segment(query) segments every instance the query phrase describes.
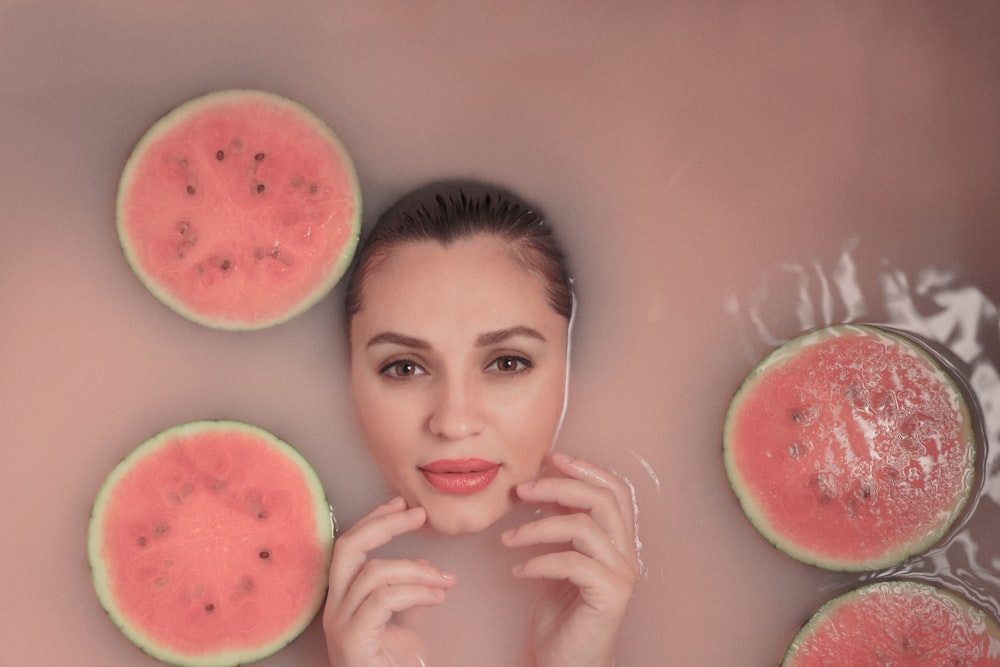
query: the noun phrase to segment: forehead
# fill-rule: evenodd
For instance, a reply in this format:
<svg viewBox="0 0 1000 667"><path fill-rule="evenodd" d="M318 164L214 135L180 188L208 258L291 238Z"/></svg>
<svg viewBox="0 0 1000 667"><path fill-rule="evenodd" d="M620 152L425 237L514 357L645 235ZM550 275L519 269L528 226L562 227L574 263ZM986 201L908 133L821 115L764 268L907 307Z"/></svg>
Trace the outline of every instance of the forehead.
<svg viewBox="0 0 1000 667"><path fill-rule="evenodd" d="M434 241L409 242L393 248L369 269L361 289L361 308L351 322L352 334L376 334L386 330L429 335L437 329L467 328L482 331L519 324L565 328L567 321L550 306L545 278L524 266L509 243L495 236L483 235L455 241L447 245Z"/></svg>

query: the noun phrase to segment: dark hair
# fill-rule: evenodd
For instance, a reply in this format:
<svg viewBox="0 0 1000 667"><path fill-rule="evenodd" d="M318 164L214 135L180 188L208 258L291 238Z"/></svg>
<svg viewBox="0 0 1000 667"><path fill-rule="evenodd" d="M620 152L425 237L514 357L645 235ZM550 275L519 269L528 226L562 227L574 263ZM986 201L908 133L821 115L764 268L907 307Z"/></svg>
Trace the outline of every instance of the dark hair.
<svg viewBox="0 0 1000 667"><path fill-rule="evenodd" d="M525 269L536 273L545 280L550 303L556 312L569 319L573 311L573 297L570 278L565 258L541 212L510 191L487 183L463 180L434 182L404 195L383 214L360 246L347 284L345 310L348 332L352 318L362 307L364 283L374 266L394 248L409 242L436 241L446 246L455 241L480 235L491 235L508 241Z"/></svg>

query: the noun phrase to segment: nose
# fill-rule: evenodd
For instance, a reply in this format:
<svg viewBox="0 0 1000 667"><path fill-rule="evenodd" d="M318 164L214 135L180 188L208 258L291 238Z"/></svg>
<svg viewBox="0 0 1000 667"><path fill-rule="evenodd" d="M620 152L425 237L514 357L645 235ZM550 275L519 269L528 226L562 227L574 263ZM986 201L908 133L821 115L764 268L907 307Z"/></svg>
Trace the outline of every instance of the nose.
<svg viewBox="0 0 1000 667"><path fill-rule="evenodd" d="M450 440L460 440L480 433L485 425L481 402L482 398L474 382L458 377L438 378L435 388L428 425L432 434L439 438Z"/></svg>

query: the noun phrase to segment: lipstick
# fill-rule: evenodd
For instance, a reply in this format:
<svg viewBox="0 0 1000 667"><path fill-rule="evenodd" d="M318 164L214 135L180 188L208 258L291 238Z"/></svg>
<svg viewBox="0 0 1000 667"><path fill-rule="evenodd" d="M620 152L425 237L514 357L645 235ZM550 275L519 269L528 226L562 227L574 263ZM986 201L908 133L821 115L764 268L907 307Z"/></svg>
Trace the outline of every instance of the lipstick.
<svg viewBox="0 0 1000 667"><path fill-rule="evenodd" d="M439 492L455 495L463 495L474 494L487 488L497 476L499 469L499 464L486 460L474 458L464 459L444 459L433 461L419 468L431 486Z"/></svg>

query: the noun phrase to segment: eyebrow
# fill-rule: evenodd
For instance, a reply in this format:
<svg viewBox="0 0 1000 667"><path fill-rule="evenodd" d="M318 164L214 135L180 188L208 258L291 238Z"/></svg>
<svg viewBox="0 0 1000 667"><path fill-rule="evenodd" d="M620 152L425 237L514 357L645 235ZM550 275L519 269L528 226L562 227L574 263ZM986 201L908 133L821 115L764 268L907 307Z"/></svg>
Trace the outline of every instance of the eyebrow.
<svg viewBox="0 0 1000 667"><path fill-rule="evenodd" d="M476 347L485 347L498 344L511 338L522 336L536 339L545 342L545 337L535 329L525 326L512 327L483 333L477 336L475 343ZM383 332L372 337L367 344L368 348L381 344L392 344L415 349L430 349L431 345L425 340L394 332Z"/></svg>

